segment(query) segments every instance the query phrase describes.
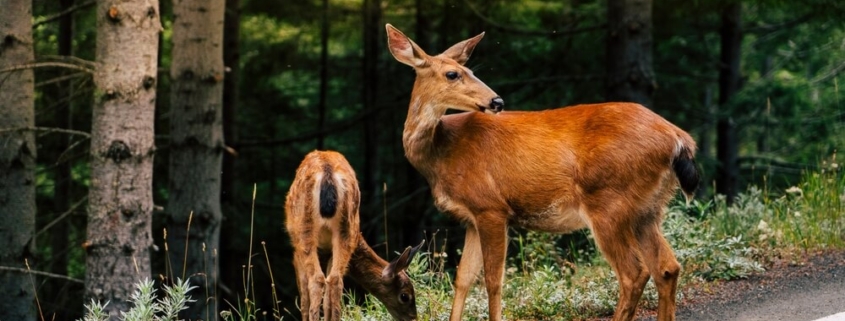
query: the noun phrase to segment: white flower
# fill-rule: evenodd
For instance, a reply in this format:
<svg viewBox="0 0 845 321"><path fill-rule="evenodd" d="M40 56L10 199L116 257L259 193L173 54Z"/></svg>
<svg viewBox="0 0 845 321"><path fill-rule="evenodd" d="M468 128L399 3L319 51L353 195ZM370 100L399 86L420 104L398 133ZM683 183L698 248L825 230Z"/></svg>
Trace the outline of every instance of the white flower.
<svg viewBox="0 0 845 321"><path fill-rule="evenodd" d="M761 220L758 224L757 229L761 231L768 232L769 230L768 224L763 220Z"/></svg>
<svg viewBox="0 0 845 321"><path fill-rule="evenodd" d="M800 188L796 186L792 186L786 190L786 192L792 194L796 194L800 197L801 196L803 196L803 192Z"/></svg>
<svg viewBox="0 0 845 321"><path fill-rule="evenodd" d="M801 217L801 213L799 211L795 211L797 212L794 212L794 216L797 217Z"/></svg>

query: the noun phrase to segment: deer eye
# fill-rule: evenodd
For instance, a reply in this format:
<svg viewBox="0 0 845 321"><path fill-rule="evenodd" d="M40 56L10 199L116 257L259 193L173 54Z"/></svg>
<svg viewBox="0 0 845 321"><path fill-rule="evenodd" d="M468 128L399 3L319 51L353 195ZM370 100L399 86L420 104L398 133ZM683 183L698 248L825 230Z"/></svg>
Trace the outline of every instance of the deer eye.
<svg viewBox="0 0 845 321"><path fill-rule="evenodd" d="M449 71L445 73L446 78L450 80L456 80L459 76L459 74L455 71Z"/></svg>
<svg viewBox="0 0 845 321"><path fill-rule="evenodd" d="M401 293L399 298L402 303L408 303L410 300L410 295L406 293Z"/></svg>

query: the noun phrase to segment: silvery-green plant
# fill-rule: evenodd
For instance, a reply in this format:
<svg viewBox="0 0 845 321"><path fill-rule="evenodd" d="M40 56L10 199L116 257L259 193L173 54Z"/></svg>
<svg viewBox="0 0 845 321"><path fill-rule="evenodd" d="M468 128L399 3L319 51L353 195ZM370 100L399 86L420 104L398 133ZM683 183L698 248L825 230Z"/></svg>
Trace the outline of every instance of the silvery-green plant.
<svg viewBox="0 0 845 321"><path fill-rule="evenodd" d="M130 297L133 307L128 311L121 311L121 320L128 321L176 321L178 317L179 312L186 309L188 304L196 301L191 299L189 292L198 287L190 285L188 280L183 281L178 279L173 286L164 285L165 296L157 300L155 295L154 282L148 278L136 284L136 289ZM77 321L102 321L107 320L108 316L104 311L109 302L102 304L93 300L90 304L85 304L86 312L83 318Z"/></svg>

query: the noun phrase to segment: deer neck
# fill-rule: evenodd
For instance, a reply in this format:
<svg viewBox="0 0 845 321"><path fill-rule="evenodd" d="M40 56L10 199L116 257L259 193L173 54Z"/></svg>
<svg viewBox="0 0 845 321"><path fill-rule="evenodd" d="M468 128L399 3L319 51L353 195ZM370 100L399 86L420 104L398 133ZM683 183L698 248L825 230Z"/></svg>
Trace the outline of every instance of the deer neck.
<svg viewBox="0 0 845 321"><path fill-rule="evenodd" d="M385 297L388 290L382 280L382 273L387 266L388 262L379 257L371 247L367 244L362 235L359 235L359 240L358 245L350 260L348 274L351 278L368 292L372 294L382 301Z"/></svg>
<svg viewBox="0 0 845 321"><path fill-rule="evenodd" d="M435 103L423 96L419 96L414 93L408 112L407 118L405 122L403 134L403 143L406 156L411 164L424 175L431 169L433 165L430 160L435 158L429 157L436 151L435 146L435 136L441 124L441 118L445 113L445 108L438 108Z"/></svg>

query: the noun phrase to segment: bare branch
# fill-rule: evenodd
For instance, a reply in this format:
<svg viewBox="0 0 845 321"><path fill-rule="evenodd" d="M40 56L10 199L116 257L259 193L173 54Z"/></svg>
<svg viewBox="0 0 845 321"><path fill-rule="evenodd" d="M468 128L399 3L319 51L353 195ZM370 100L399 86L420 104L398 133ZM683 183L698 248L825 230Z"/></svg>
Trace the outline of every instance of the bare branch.
<svg viewBox="0 0 845 321"><path fill-rule="evenodd" d="M22 273L27 274L33 274L53 278L61 279L66 280L71 282L83 284L83 280L72 278L67 276L40 271L34 270L30 270L22 268L4 266L0 266L0 270L5 271L9 271Z"/></svg>
<svg viewBox="0 0 845 321"><path fill-rule="evenodd" d="M36 21L32 24L32 27L35 28L39 26L59 19L64 16L72 13L77 10L81 9L86 8L95 4L97 2L94 0L89 0L84 2L83 2L70 7L60 12L43 18Z"/></svg>
<svg viewBox="0 0 845 321"><path fill-rule="evenodd" d="M560 36L567 36L587 32L602 30L606 27L606 24L602 24L594 26L572 29L547 31L534 30L511 27L499 24L489 17L485 16L472 5L469 0L465 0L465 2L475 16L487 24L496 29L506 32L526 35L543 36L553 37Z"/></svg>
<svg viewBox="0 0 845 321"><path fill-rule="evenodd" d="M89 73L93 73L95 69L93 69L75 64L62 62L36 62L34 63L29 63L10 67L2 69L0 69L0 73L10 72L19 70L39 68L52 67L58 67L76 70L83 71Z"/></svg>
<svg viewBox="0 0 845 321"><path fill-rule="evenodd" d="M58 223L74 212L77 208L85 202L89 198L86 196L74 204L65 212L60 215L55 219L46 225L40 230L36 232L35 237L39 236L50 228L54 225Z"/></svg>
<svg viewBox="0 0 845 321"><path fill-rule="evenodd" d="M0 134L6 132L29 131L34 131L50 133L62 133L66 134L82 136L86 138L90 138L91 136L90 134L85 132L73 130L59 128L41 127L19 127L17 128L10 128L0 129Z"/></svg>
<svg viewBox="0 0 845 321"><path fill-rule="evenodd" d="M87 75L89 73L81 72L71 74L67 75L53 78L48 80L42 81L35 84L35 87L40 87L48 85L55 83L61 82L75 78Z"/></svg>
<svg viewBox="0 0 845 321"><path fill-rule="evenodd" d="M303 134L298 136L274 140L258 141L246 141L235 144L234 148L240 148L266 146L274 146L283 145L306 140L315 139L322 135L325 135L344 130L358 123L364 119L381 110L386 108L386 106L376 108L362 112L355 116L339 123L331 127L326 127L321 130L318 130Z"/></svg>
<svg viewBox="0 0 845 321"><path fill-rule="evenodd" d="M835 77L844 70L845 70L845 62L843 62L829 71L823 75L818 76L811 80L810 79L810 83L814 85L827 80L831 78Z"/></svg>

